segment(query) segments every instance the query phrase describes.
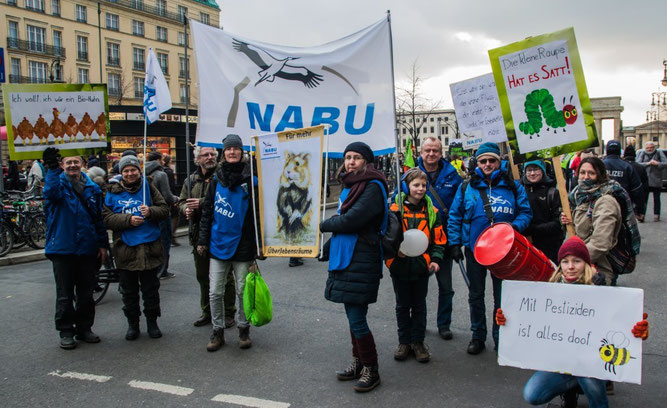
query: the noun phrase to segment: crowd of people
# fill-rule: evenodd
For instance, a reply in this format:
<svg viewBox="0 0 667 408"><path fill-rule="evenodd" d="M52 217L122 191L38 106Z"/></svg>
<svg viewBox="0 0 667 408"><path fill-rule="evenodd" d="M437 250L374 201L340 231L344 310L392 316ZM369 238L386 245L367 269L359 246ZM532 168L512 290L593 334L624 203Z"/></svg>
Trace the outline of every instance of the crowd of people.
<svg viewBox="0 0 667 408"><path fill-rule="evenodd" d="M654 191L654 220L659 222L660 196L655 180L667 160L651 143L637 156L629 145L622 160L619 142L609 141L604 161L589 151L571 155L562 163L574 175L568 197L572 215L564 213L549 161L533 160L521 165L522 177L516 181L497 144L483 143L466 167L460 159L445 160L439 138L425 137L416 166L404 172L396 191L390 191L385 175L375 167L373 150L362 141L348 144L339 178L342 187L337 214L321 222L319 231L332 234L319 258L329 263L324 298L343 305L349 324L352 364L335 374L340 381L355 381L354 390L367 393L380 385L377 347L367 319L369 305L376 303L385 262L395 292L398 344L393 357L401 362L412 356L424 364L431 358L425 335L427 318L426 299L431 274L438 284L437 328L442 340L452 340L453 285L452 264L464 262L469 285L468 297L471 337L466 352L475 356L486 349L487 330L485 297L487 270L472 254L479 235L494 222L505 222L528 237L558 267L551 282L615 285L619 276L608 256L617 244L621 227L629 227L638 236L636 220L643 221L649 192ZM188 219L195 274L200 287L201 314L194 323L195 327L213 325L206 349L213 353L225 344L224 330L237 326L239 348L248 349L252 345L243 303L245 280L259 256L256 237L257 181L238 135L224 137L221 160L215 147L194 148L195 171L185 179L179 196L173 195L162 154L152 151L145 164L147 179L142 178L142 164L133 151L125 152L108 177L100 174L89 164L85 173L81 156L61 158L56 148L48 148L43 155L44 192L47 221L46 254L53 263L57 294L55 319L62 349L76 348L76 340L93 343L101 341L92 330L94 319L94 273L111 249L119 270L123 309L128 322L127 341L140 337L140 293L149 337L158 339L162 334L156 322L160 314L160 278L167 278L173 211ZM536 373L526 386L525 400L536 405L562 394L570 401L579 386L593 408L607 406L606 394L602 397L599 382L570 376ZM382 237L391 213L395 214L403 230L420 229L428 239L427 249L419 256L409 256L399 250L395 256L383 260ZM500 305L502 280L491 274L495 316L490 333L497 351L500 326L506 321ZM635 337L647 338L649 324L644 319L632 330ZM575 236L564 242L567 225L573 224ZM107 229L113 231L112 246L108 243Z"/></svg>

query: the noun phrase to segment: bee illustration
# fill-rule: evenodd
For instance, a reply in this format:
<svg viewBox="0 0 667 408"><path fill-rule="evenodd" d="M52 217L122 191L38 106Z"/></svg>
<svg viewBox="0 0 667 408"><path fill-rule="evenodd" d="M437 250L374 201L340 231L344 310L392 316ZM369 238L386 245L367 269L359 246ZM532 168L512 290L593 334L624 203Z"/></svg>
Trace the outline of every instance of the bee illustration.
<svg viewBox="0 0 667 408"><path fill-rule="evenodd" d="M525 134L529 135L531 139L533 134L539 137L539 133L543 125L543 117L549 131L549 127L553 128L555 134L560 127L565 132L565 126L575 123L578 117L578 112L575 106L571 104L573 96L570 97L570 103L566 105L566 98L563 98L563 110L556 110L554 102L554 98L547 89L537 89L527 95L524 105L527 121L519 123L519 130Z"/></svg>
<svg viewBox="0 0 667 408"><path fill-rule="evenodd" d="M616 374L615 367L623 365L629 362L630 360L635 358L630 356L630 351L626 348L629 344L629 341L623 333L619 332L608 332L606 338L602 338L602 344L599 350L600 357L605 363L605 368L608 372ZM612 340L608 340L609 337Z"/></svg>

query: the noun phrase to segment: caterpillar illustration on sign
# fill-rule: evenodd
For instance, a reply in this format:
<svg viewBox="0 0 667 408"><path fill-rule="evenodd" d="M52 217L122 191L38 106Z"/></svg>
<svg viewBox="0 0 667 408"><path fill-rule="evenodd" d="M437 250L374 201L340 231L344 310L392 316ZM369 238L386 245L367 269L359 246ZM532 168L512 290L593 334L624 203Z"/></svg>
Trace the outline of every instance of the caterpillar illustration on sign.
<svg viewBox="0 0 667 408"><path fill-rule="evenodd" d="M605 368L608 372L616 374L616 366L620 366L629 362L632 358L629 351L626 347L629 345L629 341L623 333L619 332L609 332L606 337L602 339L602 344L599 350L600 357L605 363Z"/></svg>
<svg viewBox="0 0 667 408"><path fill-rule="evenodd" d="M529 135L531 139L534 134L539 137L539 133L543 125L543 117L547 127L548 132L552 127L555 134L559 127L565 132L565 126L570 125L576 122L578 115L577 109L571 104L573 96L570 97L570 103L565 105L566 97L563 98L563 110L556 110L553 97L547 89L537 89L527 95L524 105L527 121L519 123L519 130L525 134Z"/></svg>

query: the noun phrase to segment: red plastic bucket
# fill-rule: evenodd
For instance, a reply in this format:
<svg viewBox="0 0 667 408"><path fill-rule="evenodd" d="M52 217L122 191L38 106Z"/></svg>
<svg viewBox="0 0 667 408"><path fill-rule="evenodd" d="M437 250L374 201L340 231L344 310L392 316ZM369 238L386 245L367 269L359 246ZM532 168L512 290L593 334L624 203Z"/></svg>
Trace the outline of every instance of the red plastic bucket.
<svg viewBox="0 0 667 408"><path fill-rule="evenodd" d="M500 279L534 281L548 281L555 269L553 264L546 255L530 243L527 238L517 232L509 223L497 223L483 230L475 244L474 255L477 262L486 267L495 276Z"/></svg>

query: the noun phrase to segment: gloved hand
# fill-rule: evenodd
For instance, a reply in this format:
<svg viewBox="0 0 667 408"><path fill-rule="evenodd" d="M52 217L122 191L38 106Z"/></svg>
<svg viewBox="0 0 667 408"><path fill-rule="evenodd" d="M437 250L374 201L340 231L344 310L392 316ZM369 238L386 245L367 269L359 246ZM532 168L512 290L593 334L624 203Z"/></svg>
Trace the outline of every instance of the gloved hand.
<svg viewBox="0 0 667 408"><path fill-rule="evenodd" d="M649 333L649 324L647 320L648 314L644 312L643 316L643 320L637 322L631 331L636 338L640 338L643 340L647 340Z"/></svg>
<svg viewBox="0 0 667 408"><path fill-rule="evenodd" d="M43 153L43 157L44 165L49 169L55 169L59 168L59 162L61 158L59 153L59 149L51 147L45 149Z"/></svg>
<svg viewBox="0 0 667 408"><path fill-rule="evenodd" d="M598 286L602 286L606 285L606 277L604 273L600 272L599 272L595 274L592 279L593 284Z"/></svg>
<svg viewBox="0 0 667 408"><path fill-rule="evenodd" d="M464 256L460 245L452 245L448 247L449 256L455 261L458 262L462 260L463 260Z"/></svg>
<svg viewBox="0 0 667 408"><path fill-rule="evenodd" d="M496 316L495 317L496 323L500 326L504 326L506 322L506 319L503 313L501 308L498 308L496 312Z"/></svg>

